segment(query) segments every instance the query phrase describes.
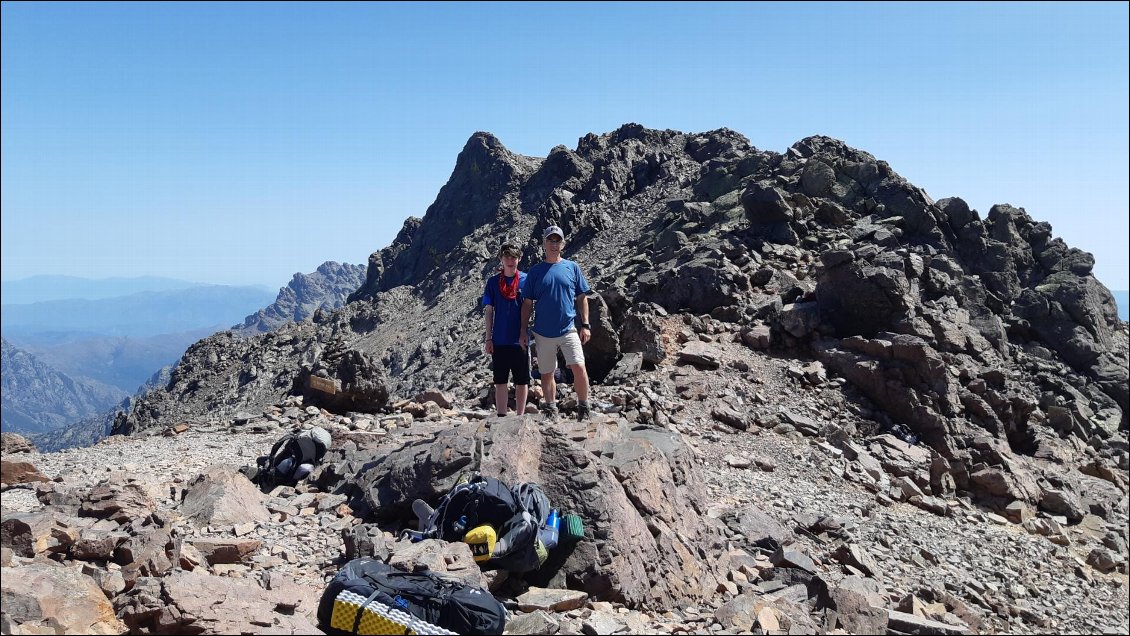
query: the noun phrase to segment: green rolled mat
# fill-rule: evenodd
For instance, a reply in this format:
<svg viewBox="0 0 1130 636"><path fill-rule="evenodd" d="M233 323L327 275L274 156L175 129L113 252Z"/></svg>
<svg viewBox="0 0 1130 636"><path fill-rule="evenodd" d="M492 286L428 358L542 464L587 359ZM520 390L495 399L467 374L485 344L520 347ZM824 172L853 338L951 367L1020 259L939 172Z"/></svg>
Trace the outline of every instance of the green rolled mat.
<svg viewBox="0 0 1130 636"><path fill-rule="evenodd" d="M572 543L584 538L584 531L583 522L580 516L572 514L563 516L560 532L560 541L563 543Z"/></svg>

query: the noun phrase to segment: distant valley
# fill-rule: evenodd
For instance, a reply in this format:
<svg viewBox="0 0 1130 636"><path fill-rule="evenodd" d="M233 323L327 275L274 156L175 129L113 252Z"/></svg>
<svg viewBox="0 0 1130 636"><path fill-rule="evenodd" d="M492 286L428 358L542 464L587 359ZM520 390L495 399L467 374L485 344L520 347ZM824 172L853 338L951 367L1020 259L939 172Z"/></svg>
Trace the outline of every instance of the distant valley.
<svg viewBox="0 0 1130 636"><path fill-rule="evenodd" d="M28 433L43 450L90 444L106 434L106 425L128 397L168 380L168 372L190 345L218 331L233 329L240 333L261 333L292 320L301 321L320 308L335 309L364 281L365 267L327 262L310 274L298 274L276 294L263 287L231 287L152 277L93 280L70 277L42 276L3 283L3 431Z"/></svg>
<svg viewBox="0 0 1130 636"><path fill-rule="evenodd" d="M80 435L65 435L71 427L92 428L78 423L103 420L163 368L175 364L189 345L255 312L272 301L274 295L264 287L230 287L151 277L92 280L70 277L43 276L3 283L2 331L4 338L3 373L3 430L27 432L44 446L58 446L46 440L58 434L75 441L92 441L104 434L103 425ZM120 291L126 295L107 296Z"/></svg>
<svg viewBox="0 0 1130 636"><path fill-rule="evenodd" d="M189 345L228 326L220 324L208 327L177 333L138 337L114 336L75 332L56 332L36 333L8 338L10 343L34 354L39 360L72 377L86 377L118 388L131 395L161 367L175 363Z"/></svg>
<svg viewBox="0 0 1130 636"><path fill-rule="evenodd" d="M15 347L6 339L1 339L0 356L3 368L2 381L2 406L0 410L0 422L4 431L18 431L32 433L41 433L65 426L78 420L106 410L114 406L131 393L92 380L70 377L46 364L33 354Z"/></svg>

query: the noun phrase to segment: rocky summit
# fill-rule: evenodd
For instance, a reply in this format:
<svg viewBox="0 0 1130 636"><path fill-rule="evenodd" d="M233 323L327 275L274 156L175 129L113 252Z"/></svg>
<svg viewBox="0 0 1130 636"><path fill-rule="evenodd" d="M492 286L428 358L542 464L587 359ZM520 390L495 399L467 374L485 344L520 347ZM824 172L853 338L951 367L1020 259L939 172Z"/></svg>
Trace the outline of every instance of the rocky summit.
<svg viewBox="0 0 1130 636"><path fill-rule="evenodd" d="M4 625L14 633L67 623L63 630L148 633L299 632L310 629L318 592L347 558L372 554L407 569L420 564L489 588L508 605L512 633L1014 633L1127 631L1129 335L1109 291L1091 275L1092 256L1066 245L1021 208L997 204L983 216L957 197L934 200L871 155L824 136L802 139L782 154L758 150L733 130L692 134L628 125L538 158L515 155L487 132L470 137L451 176L423 217L408 219L391 245L372 254L364 279L341 308L317 310L310 320L216 334L189 348L165 386L141 397L113 423L116 435L93 447L58 453L4 451ZM541 387L531 387L532 415L493 419L491 375L481 348L481 293L504 237L526 246L523 269L539 260L541 231L557 224L567 233L566 256L580 263L592 286L588 367L594 381L591 419L548 421L536 414ZM542 484L553 503L585 519L585 539L525 576L480 571L464 544L398 541L415 497L434 501L468 471ZM300 486L259 493L238 472L287 430L314 425L330 429L335 442L324 463ZM35 600L22 591L34 586L70 592ZM560 404L568 417L576 403L567 387Z"/></svg>

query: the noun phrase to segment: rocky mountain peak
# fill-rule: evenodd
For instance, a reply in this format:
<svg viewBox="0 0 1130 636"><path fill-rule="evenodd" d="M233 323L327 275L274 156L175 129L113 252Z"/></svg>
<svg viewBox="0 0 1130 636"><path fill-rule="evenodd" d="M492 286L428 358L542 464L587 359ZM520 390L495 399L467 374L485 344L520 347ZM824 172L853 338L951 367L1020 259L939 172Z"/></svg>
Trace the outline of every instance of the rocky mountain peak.
<svg viewBox="0 0 1130 636"><path fill-rule="evenodd" d="M281 289L274 303L247 317L242 324L235 327L234 331L245 336L272 331L289 322L299 322L314 315L317 310L331 310L339 308L346 302L347 298L361 287L365 279L366 270L365 266L326 261L310 274L296 273L286 287Z"/></svg>
<svg viewBox="0 0 1130 636"><path fill-rule="evenodd" d="M829 137L809 136L782 153L759 151L733 130L684 133L629 124L612 133L582 137L574 151L559 145L543 160L515 156L489 135L475 134L461 153L451 177L421 220L409 219L393 244L371 256L365 284L342 308L268 335L241 341L218 335L189 350L166 390L154 392L116 424L119 432L144 431L166 418L228 413L302 394L328 408L380 408L381 401L437 387L475 403L487 397L490 380L479 344L481 283L496 267L495 248L504 236L526 244L526 267L538 261L541 228L560 224L570 237L566 255L580 263L597 293L590 299L594 335L585 352L596 382L625 382L679 353L663 322L674 315L692 335L741 338L755 356L766 354L819 361L861 405L856 433L903 427L944 460L956 488L995 508L1017 500L1039 505L1036 462L1050 457L1066 463L1086 461L1089 447L1114 465L1123 462L1129 405L1126 325L1116 320L1111 293L1091 275L1092 257L1054 237L1050 225L1033 220L1021 207L995 205L984 218L956 196L936 201L875 157ZM335 385L333 399L310 392L310 383Z"/></svg>
<svg viewBox="0 0 1130 636"><path fill-rule="evenodd" d="M384 255L370 257L370 268L376 263L377 272L370 270L366 285L367 290L386 290L403 285L413 285L426 280L427 274L441 264L468 234L520 208L514 191L541 164L541 160L513 154L492 134L479 132L472 135L457 158L455 168L417 228L411 229L408 224Z"/></svg>

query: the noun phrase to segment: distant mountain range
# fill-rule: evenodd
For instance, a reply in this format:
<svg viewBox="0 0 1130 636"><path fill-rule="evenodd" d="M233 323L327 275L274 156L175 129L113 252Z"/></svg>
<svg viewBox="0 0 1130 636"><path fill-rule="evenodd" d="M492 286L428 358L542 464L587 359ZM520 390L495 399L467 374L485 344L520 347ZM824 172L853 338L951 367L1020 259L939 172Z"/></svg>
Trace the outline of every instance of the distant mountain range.
<svg viewBox="0 0 1130 636"><path fill-rule="evenodd" d="M174 291L202 286L202 284L178 279L148 276L144 277L92 279L70 276L48 276L44 275L2 282L2 305L27 304L55 300L81 299L92 300L125 296L142 292Z"/></svg>
<svg viewBox="0 0 1130 636"><path fill-rule="evenodd" d="M104 335L141 337L183 332L206 327L227 328L239 318L256 311L274 300L275 294L260 287L238 287L214 285L167 291L147 291L114 298L53 300L24 304L2 305L4 335L52 332L86 332Z"/></svg>
<svg viewBox="0 0 1130 636"><path fill-rule="evenodd" d="M75 332L46 332L9 337L10 343L35 354L41 361L72 377L85 377L119 388L131 395L159 369L167 365L175 364L188 346L222 328L218 325L183 332L142 337L112 336Z"/></svg>
<svg viewBox="0 0 1130 636"><path fill-rule="evenodd" d="M315 272L308 274L296 273L286 287L281 288L274 303L247 317L243 324L233 328L239 333L250 335L272 331L291 321L298 322L313 315L317 310L334 310L344 305L349 296L358 290L366 280L366 266L328 261L319 266Z"/></svg>
<svg viewBox="0 0 1130 636"><path fill-rule="evenodd" d="M72 277L41 276L3 283L4 387L3 429L28 434L41 450L55 450L75 445L87 445L103 437L118 408L128 408L131 397L167 383L170 373L188 346L216 332L231 329L246 335L270 331L288 322L305 320L320 309L336 309L365 282L365 266L326 262L311 274L298 274L275 295L264 287L230 287L151 277L95 280ZM243 323L232 325L243 315Z"/></svg>
<svg viewBox="0 0 1130 636"><path fill-rule="evenodd" d="M3 379L3 429L26 432L42 442L58 437L48 447L92 441L105 433L100 423L162 368L175 364L189 345L264 307L274 296L267 288L205 285L172 279L148 277L95 280L72 277L40 276L3 283L2 330L4 338ZM69 432L76 425L82 431Z"/></svg>

